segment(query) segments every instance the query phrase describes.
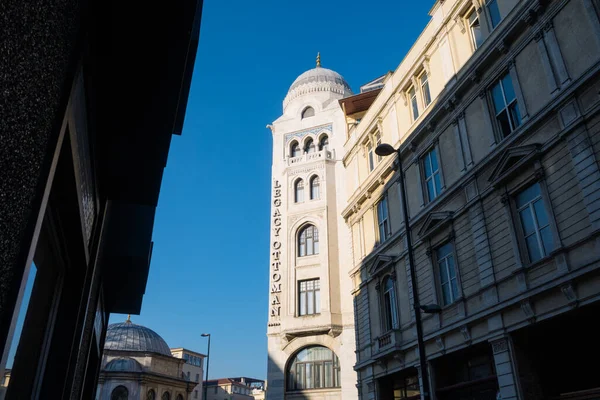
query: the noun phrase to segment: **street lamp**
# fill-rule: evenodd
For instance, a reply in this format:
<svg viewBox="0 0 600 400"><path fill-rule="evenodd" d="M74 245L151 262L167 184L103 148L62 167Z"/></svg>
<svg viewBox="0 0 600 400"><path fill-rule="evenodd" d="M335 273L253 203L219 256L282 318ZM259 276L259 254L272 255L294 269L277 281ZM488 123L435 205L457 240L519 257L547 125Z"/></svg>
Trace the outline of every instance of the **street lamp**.
<svg viewBox="0 0 600 400"><path fill-rule="evenodd" d="M408 255L410 267L410 277L412 284L413 305L415 313L415 320L417 332L417 336L421 374L423 393L423 400L430 400L428 372L426 358L420 309L423 308L425 312L434 312L435 306L430 305L421 307L419 301L415 267L412 247L411 232L409 228L409 219L407 207L406 190L400 148L396 149L386 143L376 146L375 153L380 156L388 156L396 153L398 157L398 163L399 179L401 186L401 197L403 217L404 221Z"/></svg>
<svg viewBox="0 0 600 400"><path fill-rule="evenodd" d="M204 337L208 337L208 348L207 355L206 372L205 376L206 376L204 384L204 389L203 400L207 400L207 386L209 369L210 353L210 346L211 334L209 333L202 333L201 336Z"/></svg>

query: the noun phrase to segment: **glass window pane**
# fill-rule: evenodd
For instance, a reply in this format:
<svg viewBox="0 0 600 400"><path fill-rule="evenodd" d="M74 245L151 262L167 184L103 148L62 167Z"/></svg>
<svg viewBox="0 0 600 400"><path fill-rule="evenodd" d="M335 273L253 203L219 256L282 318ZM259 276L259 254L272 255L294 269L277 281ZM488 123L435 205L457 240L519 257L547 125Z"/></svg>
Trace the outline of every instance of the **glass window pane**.
<svg viewBox="0 0 600 400"><path fill-rule="evenodd" d="M526 238L526 243L530 260L530 262L534 262L542 258L543 257L541 252L539 246L536 234L532 234Z"/></svg>
<svg viewBox="0 0 600 400"><path fill-rule="evenodd" d="M449 274L449 279L455 279L456 277L456 272L454 264L454 259L453 255L451 255L446 258L446 262L448 266Z"/></svg>
<svg viewBox="0 0 600 400"><path fill-rule="evenodd" d="M431 161L433 173L439 169L438 164L437 158L437 154L435 148L428 153L432 156L430 157Z"/></svg>
<svg viewBox="0 0 600 400"><path fill-rule="evenodd" d="M448 243L442 246L437 249L437 256L438 260L440 260L452 252L452 244L450 243Z"/></svg>
<svg viewBox="0 0 600 400"><path fill-rule="evenodd" d="M519 110L517 101L516 100L510 105L509 110L510 108L511 119L513 124L513 128L516 128L521 125L521 119L520 112Z"/></svg>
<svg viewBox="0 0 600 400"><path fill-rule="evenodd" d="M435 173L434 175L434 179L436 192L436 197L440 192L441 194L441 182L439 173Z"/></svg>
<svg viewBox="0 0 600 400"><path fill-rule="evenodd" d="M499 124L500 129L503 136L504 137L508 136L512 131L512 129L509 120L508 113L507 111L503 111L497 116L497 120Z"/></svg>
<svg viewBox="0 0 600 400"><path fill-rule="evenodd" d="M440 276L440 282L443 286L445 284L449 281L448 272L446 267L446 263L445 259L438 263Z"/></svg>
<svg viewBox="0 0 600 400"><path fill-rule="evenodd" d="M547 215L542 199L540 197L540 199L534 202L533 204L535 211L536 219L540 228L547 226L549 223Z"/></svg>
<svg viewBox="0 0 600 400"><path fill-rule="evenodd" d="M533 219L533 216L529 207L527 207L519 213L521 221L521 227L522 225L524 235L527 236L535 232L535 227Z"/></svg>
<svg viewBox="0 0 600 400"><path fill-rule="evenodd" d="M309 292L307 295L308 299L307 300L307 314L313 314L315 313L314 306L314 299L313 292Z"/></svg>
<svg viewBox="0 0 600 400"><path fill-rule="evenodd" d="M300 294L300 315L305 315L307 314L306 301L306 296L307 296L306 292L304 292Z"/></svg>
<svg viewBox="0 0 600 400"><path fill-rule="evenodd" d="M521 208L522 207L536 198L541 195L539 183L535 183L535 184L530 186L526 189L522 191L516 196L516 200L517 208Z"/></svg>
<svg viewBox="0 0 600 400"><path fill-rule="evenodd" d="M500 86L500 82L499 82L493 87L491 92L494 105L495 113L498 114L506 107L506 102L505 104L503 93L502 95L502 90Z"/></svg>
<svg viewBox="0 0 600 400"><path fill-rule="evenodd" d="M544 228L540 231L540 233L541 237L544 248L544 255L548 255L554 248L553 239L551 231L549 226L548 226Z"/></svg>
<svg viewBox="0 0 600 400"><path fill-rule="evenodd" d="M451 296L450 292L449 283L445 283L447 284L441 285L442 290L443 304L446 305L450 304L452 302L451 300Z"/></svg>
<svg viewBox="0 0 600 400"><path fill-rule="evenodd" d="M423 164L425 172L425 177L428 178L432 175L431 161L431 157L430 154L432 153L427 153L427 154L423 160Z"/></svg>
<svg viewBox="0 0 600 400"><path fill-rule="evenodd" d="M305 366L305 380L306 384L304 388L309 389L313 388L312 369L312 363L307 363Z"/></svg>
<svg viewBox="0 0 600 400"><path fill-rule="evenodd" d="M500 22L502 18L501 17L497 2L497 0L490 0L487 5L490 15L492 26L492 28L495 28Z"/></svg>
<svg viewBox="0 0 600 400"><path fill-rule="evenodd" d="M458 282L456 278L452 280L451 281L453 299L457 299L459 297L458 288Z"/></svg>
<svg viewBox="0 0 600 400"><path fill-rule="evenodd" d="M313 249L314 251L313 243L313 239L311 238L307 238L307 255L312 255L314 254Z"/></svg>
<svg viewBox="0 0 600 400"><path fill-rule="evenodd" d="M315 313L320 313L321 308L320 295L320 291L318 288L315 293Z"/></svg>
<svg viewBox="0 0 600 400"><path fill-rule="evenodd" d="M425 106L429 105L431 102L431 97L430 93L429 84L427 80L426 80L422 87L424 102Z"/></svg>
<svg viewBox="0 0 600 400"><path fill-rule="evenodd" d="M333 387L333 366L332 362L325 362L324 365L324 372L325 378L324 387Z"/></svg>
<svg viewBox="0 0 600 400"><path fill-rule="evenodd" d="M434 200L436 196L435 193L434 184L433 179L431 179L427 182L428 196L428 200L430 201Z"/></svg>
<svg viewBox="0 0 600 400"><path fill-rule="evenodd" d="M502 86L504 90L505 99L507 103L508 104L513 101L516 97L513 86L512 81L510 74L506 74L501 80Z"/></svg>

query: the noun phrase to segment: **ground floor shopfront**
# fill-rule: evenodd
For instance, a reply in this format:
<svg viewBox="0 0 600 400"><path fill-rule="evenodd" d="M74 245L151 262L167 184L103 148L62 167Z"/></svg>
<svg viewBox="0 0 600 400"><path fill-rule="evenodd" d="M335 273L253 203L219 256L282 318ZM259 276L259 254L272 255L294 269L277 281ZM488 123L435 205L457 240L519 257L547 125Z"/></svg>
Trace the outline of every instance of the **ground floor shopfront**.
<svg viewBox="0 0 600 400"><path fill-rule="evenodd" d="M539 322L531 320L527 325L490 340L471 344L454 351L444 351L428 360L433 400L476 400L519 399L523 400L600 399L600 373L594 362L600 358L600 347L597 342L600 337L600 326L597 322L600 311L600 301L589 305L574 308L566 312ZM387 373L383 371L375 380L369 398L383 400L420 399L420 376L418 368L412 366ZM385 365L383 360L378 366Z"/></svg>

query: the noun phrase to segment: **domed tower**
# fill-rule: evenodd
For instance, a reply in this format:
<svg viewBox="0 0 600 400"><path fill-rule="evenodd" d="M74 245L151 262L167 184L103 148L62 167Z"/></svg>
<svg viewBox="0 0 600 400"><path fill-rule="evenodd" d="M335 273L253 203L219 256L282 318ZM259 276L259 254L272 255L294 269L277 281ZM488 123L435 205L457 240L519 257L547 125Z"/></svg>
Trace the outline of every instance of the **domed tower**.
<svg viewBox="0 0 600 400"><path fill-rule="evenodd" d="M317 55L317 65L299 76L292 84L283 102L283 115L269 125L273 138L269 306L268 333L268 400L313 398L318 393L319 398L353 400L357 398L356 375L353 369L356 359L351 285L348 268L352 265L350 233L340 213L345 205L345 170L342 165L343 147L345 140L345 120L338 100L353 93L341 74L322 67Z"/></svg>

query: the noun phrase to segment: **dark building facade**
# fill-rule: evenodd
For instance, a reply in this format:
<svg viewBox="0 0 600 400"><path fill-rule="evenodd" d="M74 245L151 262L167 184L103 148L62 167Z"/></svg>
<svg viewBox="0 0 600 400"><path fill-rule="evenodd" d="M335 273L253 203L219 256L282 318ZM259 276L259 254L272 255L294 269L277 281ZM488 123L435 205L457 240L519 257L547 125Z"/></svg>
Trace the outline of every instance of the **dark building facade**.
<svg viewBox="0 0 600 400"><path fill-rule="evenodd" d="M5 398L80 399L94 398L109 313L139 313L149 271L155 210L172 134L181 133L198 41L202 0L185 0L159 6L134 2L61 0L49 3L7 0L0 8L3 19L0 66L0 161L0 371L3 377L12 344L18 343ZM14 333L22 304L28 303L20 336ZM23 300L28 276L32 283L31 295Z"/></svg>

